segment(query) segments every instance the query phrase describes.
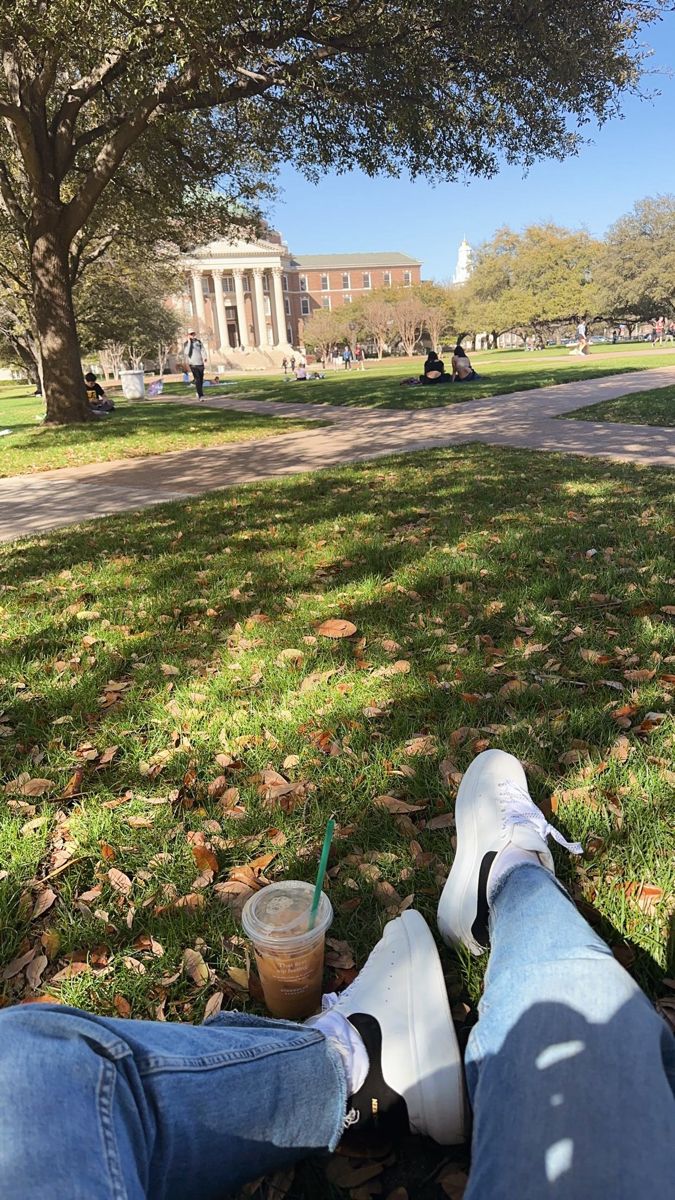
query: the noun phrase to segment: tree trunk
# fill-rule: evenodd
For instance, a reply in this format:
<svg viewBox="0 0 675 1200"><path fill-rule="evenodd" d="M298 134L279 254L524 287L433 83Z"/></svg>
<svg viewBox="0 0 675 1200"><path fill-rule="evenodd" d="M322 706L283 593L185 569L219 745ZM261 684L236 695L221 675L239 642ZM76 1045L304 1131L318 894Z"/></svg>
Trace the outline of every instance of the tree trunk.
<svg viewBox="0 0 675 1200"><path fill-rule="evenodd" d="M88 420L92 416L87 401L80 356L69 269L68 248L59 232L50 224L41 224L32 241L31 250L31 275L36 329L40 347L43 383L46 406L46 423L72 424Z"/></svg>
<svg viewBox="0 0 675 1200"><path fill-rule="evenodd" d="M42 387L38 362L32 350L28 344L17 339L12 342L16 352L27 375L29 383L32 384L38 393L42 393Z"/></svg>

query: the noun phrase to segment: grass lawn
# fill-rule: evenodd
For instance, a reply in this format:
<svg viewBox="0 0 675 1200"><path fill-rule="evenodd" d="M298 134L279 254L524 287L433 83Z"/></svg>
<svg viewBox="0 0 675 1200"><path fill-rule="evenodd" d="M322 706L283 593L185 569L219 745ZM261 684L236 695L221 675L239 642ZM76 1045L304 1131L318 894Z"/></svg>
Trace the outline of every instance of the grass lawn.
<svg viewBox="0 0 675 1200"><path fill-rule="evenodd" d="M567 419L648 425L667 427L675 427L675 385L639 392L612 400L607 400L596 405L579 409L564 415Z"/></svg>
<svg viewBox="0 0 675 1200"><path fill-rule="evenodd" d="M660 353L637 349L632 352L614 353L605 358L570 358L566 351L563 359L545 354L509 352L471 355L481 378L468 384L410 388L400 387L401 379L421 374L423 358L386 360L381 363L372 362L364 372L327 369L325 379L300 382L263 374L237 377L231 395L264 400L399 409L419 409L449 405L511 392L629 372L652 367L675 366L675 353L671 351ZM177 384L175 394L191 393L190 385ZM223 382L223 390L227 392L227 381Z"/></svg>
<svg viewBox="0 0 675 1200"><path fill-rule="evenodd" d="M461 773L480 749L499 745L526 760L534 796L588 852L581 862L553 852L578 901L652 996L659 996L669 965L668 920L673 908L675 615L672 543L674 524L672 474L538 453L474 447L423 453L238 489L0 547L0 866L0 1004L45 995L104 1013L199 1022L207 1005L259 1010L260 992L237 917L244 898L268 879L313 876L326 819L338 816L328 882L335 915L326 984L339 987L353 977L390 916L412 902L432 921L453 851L453 801ZM433 1169L448 1157L412 1144L384 1174L384 1194L401 1182L420 1200L439 1196ZM474 1019L483 962L442 951L448 986L458 1024ZM324 1179L324 1163L300 1167L289 1197L340 1197ZM332 617L353 621L358 632L339 641L320 635L317 625ZM186 949L198 951L196 980L186 970Z"/></svg>
<svg viewBox="0 0 675 1200"><path fill-rule="evenodd" d="M41 401L25 386L0 384L0 430L11 429L10 435L0 437L0 477L164 453L168 451L216 445L268 437L308 426L308 421L180 406L156 400L134 403L115 398L116 409L112 416L75 427L45 427L37 423L44 411Z"/></svg>

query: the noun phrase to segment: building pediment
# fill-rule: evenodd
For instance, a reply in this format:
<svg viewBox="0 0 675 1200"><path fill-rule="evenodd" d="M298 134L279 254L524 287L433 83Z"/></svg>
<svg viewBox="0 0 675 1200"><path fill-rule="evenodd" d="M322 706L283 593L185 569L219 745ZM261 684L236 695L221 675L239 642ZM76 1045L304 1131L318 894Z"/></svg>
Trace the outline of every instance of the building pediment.
<svg viewBox="0 0 675 1200"><path fill-rule="evenodd" d="M241 258L252 259L273 257L277 259L287 256L288 252L286 247L277 243L260 239L254 241L243 239L235 239L229 240L223 239L206 244L195 249L189 257L193 260L221 260L228 261Z"/></svg>

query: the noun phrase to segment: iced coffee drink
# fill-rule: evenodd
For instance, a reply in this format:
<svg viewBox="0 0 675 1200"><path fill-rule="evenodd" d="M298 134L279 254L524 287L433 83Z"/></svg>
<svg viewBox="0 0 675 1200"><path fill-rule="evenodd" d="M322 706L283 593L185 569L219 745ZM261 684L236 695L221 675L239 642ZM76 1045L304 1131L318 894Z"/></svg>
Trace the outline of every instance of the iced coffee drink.
<svg viewBox="0 0 675 1200"><path fill-rule="evenodd" d="M327 896L322 892L313 928L309 929L310 912L314 889L312 885L302 881L286 881L269 885L250 898L243 909L242 920L245 932L253 944L266 1005L273 1016L294 1020L305 1019L320 1008L324 961L325 933L333 918L332 906Z"/></svg>

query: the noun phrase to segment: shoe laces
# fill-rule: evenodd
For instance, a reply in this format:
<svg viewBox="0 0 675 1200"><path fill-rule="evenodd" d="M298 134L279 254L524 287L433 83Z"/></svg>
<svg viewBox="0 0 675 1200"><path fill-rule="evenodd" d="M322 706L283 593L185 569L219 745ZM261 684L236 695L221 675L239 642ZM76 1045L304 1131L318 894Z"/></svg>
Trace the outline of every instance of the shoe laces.
<svg viewBox="0 0 675 1200"><path fill-rule="evenodd" d="M544 842L550 836L570 853L580 855L584 853L581 843L567 841L560 831L547 821L543 812L536 806L525 788L511 780L506 780L497 785L504 824L533 827Z"/></svg>

